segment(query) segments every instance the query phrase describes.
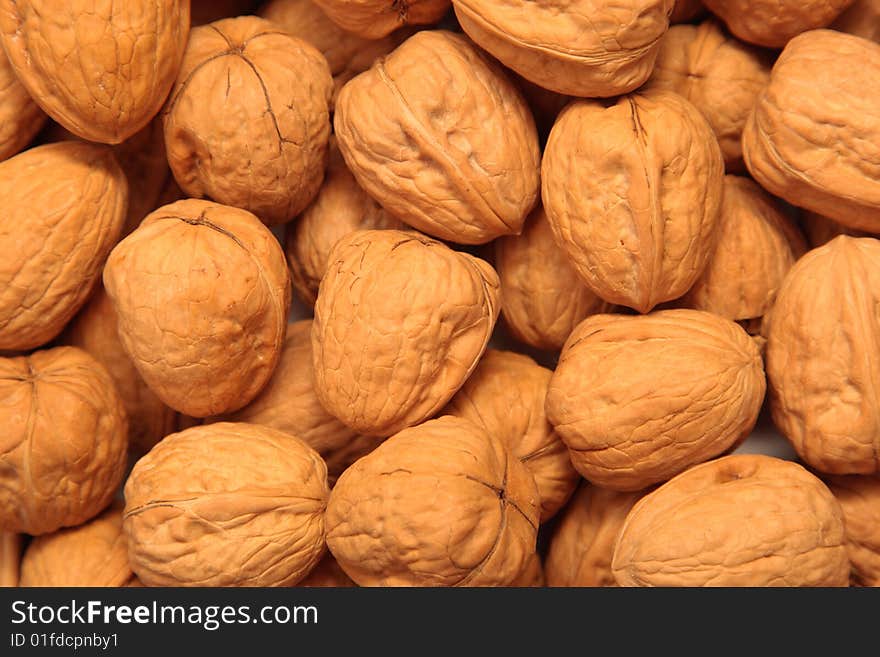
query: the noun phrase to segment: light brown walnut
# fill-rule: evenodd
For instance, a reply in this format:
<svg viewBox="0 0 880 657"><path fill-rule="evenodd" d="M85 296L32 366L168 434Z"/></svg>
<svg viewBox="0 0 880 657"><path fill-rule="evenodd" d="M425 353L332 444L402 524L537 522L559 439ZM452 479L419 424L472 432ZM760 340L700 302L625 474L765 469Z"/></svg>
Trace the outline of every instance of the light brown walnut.
<svg viewBox="0 0 880 657"><path fill-rule="evenodd" d="M316 4L326 13L328 17L343 29L366 39L379 39L404 26L410 25L414 26L431 24L439 21L450 7L450 0L315 0Z"/></svg>
<svg viewBox="0 0 880 657"><path fill-rule="evenodd" d="M851 584L857 586L880 587L880 478L867 476L831 476L824 480L839 502L843 511L845 521L847 550L852 567Z"/></svg>
<svg viewBox="0 0 880 657"><path fill-rule="evenodd" d="M16 587L19 586L21 553L22 552L23 536L20 534L8 532L0 532L0 588Z"/></svg>
<svg viewBox="0 0 880 657"><path fill-rule="evenodd" d="M22 150L38 133L46 121L46 116L24 87L18 80L12 67L2 49L0 47L0 161L7 159Z"/></svg>

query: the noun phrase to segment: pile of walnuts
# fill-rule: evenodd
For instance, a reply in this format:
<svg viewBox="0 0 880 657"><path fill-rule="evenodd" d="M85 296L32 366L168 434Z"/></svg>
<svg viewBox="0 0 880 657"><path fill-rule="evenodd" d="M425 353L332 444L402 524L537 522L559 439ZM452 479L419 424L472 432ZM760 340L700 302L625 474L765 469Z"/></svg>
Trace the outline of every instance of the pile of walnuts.
<svg viewBox="0 0 880 657"><path fill-rule="evenodd" d="M266 3L171 0L106 3L0 0L0 584L31 586L880 586L880 240L880 107L880 0L516 0L270 0ZM737 452L765 408L800 461Z"/></svg>

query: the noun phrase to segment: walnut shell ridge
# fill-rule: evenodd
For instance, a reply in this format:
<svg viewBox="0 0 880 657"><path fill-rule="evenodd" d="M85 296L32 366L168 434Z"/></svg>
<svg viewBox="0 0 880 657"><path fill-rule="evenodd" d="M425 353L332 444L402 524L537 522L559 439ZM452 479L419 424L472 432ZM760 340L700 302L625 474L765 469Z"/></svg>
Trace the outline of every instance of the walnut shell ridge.
<svg viewBox="0 0 880 657"><path fill-rule="evenodd" d="M852 567L851 584L857 586L880 587L880 476L832 476L825 478L825 482L840 504L845 518L846 538L847 549Z"/></svg>
<svg viewBox="0 0 880 657"><path fill-rule="evenodd" d="M38 133L46 121L46 116L18 80L11 65L0 46L0 161L7 159L22 150Z"/></svg>
<svg viewBox="0 0 880 657"><path fill-rule="evenodd" d="M366 39L379 39L406 25L424 25L434 23L441 19L450 6L450 0L315 0L316 4L326 13L328 17L343 29Z"/></svg>

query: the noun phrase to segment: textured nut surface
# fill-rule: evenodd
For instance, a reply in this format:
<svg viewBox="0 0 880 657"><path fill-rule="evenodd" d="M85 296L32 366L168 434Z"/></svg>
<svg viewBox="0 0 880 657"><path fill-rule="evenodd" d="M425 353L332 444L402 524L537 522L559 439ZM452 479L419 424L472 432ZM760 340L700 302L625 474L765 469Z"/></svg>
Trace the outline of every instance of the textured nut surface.
<svg viewBox="0 0 880 657"><path fill-rule="evenodd" d="M150 214L135 231L115 247L104 270L104 283L119 316L119 338L144 380L165 404L193 418L235 411L249 403L268 381L280 356L290 301L290 284L283 252L273 234L250 212L201 200L189 199L165 206Z"/></svg>
<svg viewBox="0 0 880 657"><path fill-rule="evenodd" d="M880 240L839 236L827 244L808 253L796 263L780 288L767 331L767 370L773 419L777 427L791 442L803 460L820 471L838 474L868 474L880 472L880 405L878 385L880 378L880 325L877 314L877 305L880 298Z"/></svg>
<svg viewBox="0 0 880 657"><path fill-rule="evenodd" d="M46 120L46 115L34 101L18 80L12 67L2 49L0 47L0 161L18 153L36 136Z"/></svg>
<svg viewBox="0 0 880 657"><path fill-rule="evenodd" d="M499 310L499 281L496 273L485 261L453 251L441 243L412 232L385 230L355 232L337 243L317 299L312 337L317 394L322 406L359 433L386 436L431 417L448 402L475 368L490 338Z"/></svg>
<svg viewBox="0 0 880 657"><path fill-rule="evenodd" d="M340 477L331 494L326 516L328 547L348 575L361 586L503 586L515 581L535 551L540 502L534 480L526 467L506 449L502 441L464 419L445 416L395 434L367 456L355 463Z"/></svg>
<svg viewBox="0 0 880 657"><path fill-rule="evenodd" d="M860 586L880 587L880 478L860 476L833 476L826 479L826 483L839 502L843 511L845 523L847 549L852 568L851 575L851 584Z"/></svg>
<svg viewBox="0 0 880 657"><path fill-rule="evenodd" d="M831 27L835 29L877 42L880 41L880 0L855 0L851 6L841 14Z"/></svg>
<svg viewBox="0 0 880 657"><path fill-rule="evenodd" d="M759 97L743 133L743 148L746 164L755 179L768 191L800 207L825 215L849 227L880 233L880 159L878 153L880 128L880 45L854 36L829 30L815 30L796 37L785 48L773 68L769 85Z"/></svg>
<svg viewBox="0 0 880 657"><path fill-rule="evenodd" d="M316 4L326 13L329 18L345 30L367 39L378 39L405 25L424 25L439 21L450 7L450 0L315 0Z"/></svg>
<svg viewBox="0 0 880 657"><path fill-rule="evenodd" d="M539 349L559 350L576 325L588 315L611 311L613 306L594 294L585 284L564 252L557 244L543 208L539 206L529 217L521 235L500 237L495 243L495 263L501 284L502 311L505 321L516 339Z"/></svg>
<svg viewBox="0 0 880 657"><path fill-rule="evenodd" d="M333 86L327 62L312 45L287 34L273 23L251 15L220 21L193 29L178 76L164 112L164 130L169 164L180 187L191 197L209 197L219 202L249 210L269 224L285 222L303 210L317 192L322 180L330 129L328 105Z"/></svg>
<svg viewBox="0 0 880 657"><path fill-rule="evenodd" d="M547 584L542 563L538 553L533 553L527 561L523 571L518 576L510 585L513 587L526 587L530 588L535 587L543 587Z"/></svg>
<svg viewBox="0 0 880 657"><path fill-rule="evenodd" d="M552 372L536 363L527 356L507 351L487 350L477 367L443 412L471 421L488 433L501 439L514 456L528 468L535 480L540 498L542 523L551 518L568 501L580 478L571 463L566 446L547 420L544 409L546 395Z"/></svg>
<svg viewBox="0 0 880 657"><path fill-rule="evenodd" d="M324 550L324 512L328 494L326 469L319 455L301 440L268 427L238 423L215 423L185 430L166 438L136 464L125 486L125 524L131 567L146 586L290 586L298 582L317 564Z"/></svg>
<svg viewBox="0 0 880 657"><path fill-rule="evenodd" d="M733 455L694 467L642 498L630 512L619 535L612 563L613 574L620 586L847 586L850 570L844 542L844 525L841 507L824 484L798 464L762 455Z"/></svg>
<svg viewBox="0 0 880 657"><path fill-rule="evenodd" d="M4 201L0 216L0 335L0 350L34 349L56 337L85 301L123 227L127 203L127 186L124 174L107 147L75 142L63 142L36 147L0 163L0 197Z"/></svg>
<svg viewBox="0 0 880 657"><path fill-rule="evenodd" d="M539 0L535 2L522 0L454 0L455 12L462 27L473 40L508 67L543 87L568 95L590 97L609 97L629 92L640 86L650 75L660 40L668 27L674 0Z"/></svg>
<svg viewBox="0 0 880 657"><path fill-rule="evenodd" d="M23 539L22 535L16 533L4 532L0 532L0 588L13 587L19 586L20 566L21 554Z"/></svg>
<svg viewBox="0 0 880 657"><path fill-rule="evenodd" d="M550 542L545 565L547 584L552 587L606 587L617 586L610 566L618 534L630 510L642 496L643 492L631 492L623 493L584 484L578 490L561 515Z"/></svg>
<svg viewBox="0 0 880 657"><path fill-rule="evenodd" d="M725 179L718 243L707 267L683 300L686 306L714 313L733 320L745 320L759 318L771 309L780 285L793 264L806 250L806 244L797 226L783 211L776 200L750 179L728 175Z"/></svg>
<svg viewBox="0 0 880 657"><path fill-rule="evenodd" d="M567 340L547 395L547 416L569 448L573 464L584 477L595 484L617 490L638 490L665 480L695 464L721 454L746 437L754 426L764 397L765 381L760 350L746 332L733 322L702 311L683 309L660 311L644 316L598 315L585 319Z"/></svg>
<svg viewBox="0 0 880 657"><path fill-rule="evenodd" d="M59 347L34 353L28 357L0 358L0 473L0 531L13 531L38 535L83 523L108 505L123 478L126 465L128 423L122 402L108 373L98 362L82 350L70 347Z"/></svg>
<svg viewBox="0 0 880 657"><path fill-rule="evenodd" d="M334 486L340 475L354 463L371 452L385 440L386 436L371 436L358 434L348 442L334 449L330 450L323 456L328 470L328 480L331 486Z"/></svg>
<svg viewBox="0 0 880 657"><path fill-rule="evenodd" d="M299 587L352 587L357 586L349 576L345 573L331 554L328 551L324 556L305 578L300 581L297 585Z"/></svg>
<svg viewBox="0 0 880 657"><path fill-rule="evenodd" d="M388 57L377 60L371 69L346 84L339 96L333 121L340 149L357 182L390 213L419 230L442 239L468 244L484 243L501 235L518 233L538 197L540 152L534 121L522 96L496 63L490 61L462 36L443 31L424 31L408 39Z"/></svg>
<svg viewBox="0 0 880 657"><path fill-rule="evenodd" d="M0 5L0 40L18 77L30 94L51 117L76 134L91 141L119 143L143 128L159 111L174 81L189 34L189 2L178 0L128 0L123 3L94 3L83 0L1 0Z"/></svg>
<svg viewBox="0 0 880 657"><path fill-rule="evenodd" d="M542 200L558 243L571 259L583 279L596 294L607 301L647 312L659 303L679 297L687 291L702 272L714 248L723 186L723 163L720 149L709 124L697 109L684 98L667 91L657 90L623 97L609 106L595 101L578 101L568 106L560 116L549 137L542 164Z"/></svg>
<svg viewBox="0 0 880 657"><path fill-rule="evenodd" d="M741 42L727 34L717 21L708 20L698 25L679 25L671 27L661 42L658 57L647 88L666 89L682 95L703 113L717 137L728 171L742 171L744 167L741 142L742 131L759 94L769 82L772 61L769 53Z"/></svg>

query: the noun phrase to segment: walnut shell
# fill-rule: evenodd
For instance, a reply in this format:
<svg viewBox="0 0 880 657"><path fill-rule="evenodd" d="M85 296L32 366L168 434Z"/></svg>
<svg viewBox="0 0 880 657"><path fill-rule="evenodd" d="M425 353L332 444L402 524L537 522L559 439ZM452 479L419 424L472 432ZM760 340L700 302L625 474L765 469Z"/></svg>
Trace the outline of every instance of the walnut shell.
<svg viewBox="0 0 880 657"><path fill-rule="evenodd" d="M35 538L28 547L22 559L20 585L24 587L116 587L127 586L134 576L129 566L127 545L123 530L122 505L113 505L101 515L82 525L64 529Z"/></svg>
<svg viewBox="0 0 880 657"><path fill-rule="evenodd" d="M329 18L343 29L366 39L379 39L406 25L424 25L437 22L443 17L450 5L450 0L315 0L316 4L326 13Z"/></svg>
<svg viewBox="0 0 880 657"><path fill-rule="evenodd" d="M674 0L628 0L613 2L609 0L453 0L456 15L463 29L476 43L517 73L543 87L567 95L587 97L610 97L630 92L642 85L651 73L661 37L667 30Z"/></svg>
<svg viewBox="0 0 880 657"><path fill-rule="evenodd" d="M798 464L763 455L734 455L711 461L688 470L641 499L630 512L620 532L611 567L620 586L847 586L850 568L844 544L844 521L840 506L826 486Z"/></svg>
<svg viewBox="0 0 880 657"><path fill-rule="evenodd" d="M335 486L338 477L356 461L370 453L385 440L385 436L356 435L351 441L327 452L324 456L328 471L328 481L331 487Z"/></svg>
<svg viewBox="0 0 880 657"><path fill-rule="evenodd" d="M316 393L323 407L359 433L387 436L432 417L454 396L478 363L492 333L499 310L499 283L496 272L485 262L411 231L357 231L339 241L331 254L331 262L319 290L312 333Z"/></svg>
<svg viewBox="0 0 880 657"><path fill-rule="evenodd" d="M271 428L241 423L218 423L191 428L167 437L135 465L125 486L125 527L132 569L146 586L290 586L296 584L319 562L324 550L324 512L329 491L326 480L326 469L319 455L301 440Z"/></svg>
<svg viewBox="0 0 880 657"><path fill-rule="evenodd" d="M189 3L181 0L129 0L98 5L81 0L1 0L0 5L0 41L20 81L43 110L70 131L87 140L114 144L123 141L143 128L159 111L174 81L187 41L189 30Z"/></svg>
<svg viewBox="0 0 880 657"><path fill-rule="evenodd" d="M629 512L638 500L643 496L642 492L617 492L584 484L578 490L561 515L551 539L545 564L545 569L548 585L552 587L612 587L617 585L610 567L618 534Z"/></svg>
<svg viewBox="0 0 880 657"><path fill-rule="evenodd" d="M792 268L779 291L766 333L768 338L766 356L772 415L776 425L806 463L821 471L836 474L871 474L880 472L880 418L875 381L880 377L880 358L874 345L880 333L876 309L880 295L880 240L840 236L823 246L807 253Z"/></svg>
<svg viewBox="0 0 880 657"><path fill-rule="evenodd" d="M691 466L724 453L747 436L755 425L766 389L761 354L755 342L736 323L702 311L679 309L660 311L644 316L596 315L583 321L568 339L550 384L546 403L547 416L569 449L573 465L585 478L599 486L625 491L638 490L665 480Z"/></svg>
<svg viewBox="0 0 880 657"><path fill-rule="evenodd" d="M852 4L854 0L702 0L706 7L725 21L729 30L736 36L745 41L759 45L774 48L781 48L800 33L830 25L847 7Z"/></svg>
<svg viewBox="0 0 880 657"><path fill-rule="evenodd" d="M744 44L728 35L717 21L708 20L698 25L679 25L671 27L661 42L659 54L647 88L665 89L682 95L701 111L716 135L723 155L727 171L744 171L741 140L743 130L750 113L759 95L769 82L772 60L768 52Z"/></svg>
<svg viewBox="0 0 880 657"><path fill-rule="evenodd" d="M306 577L297 584L298 587L353 587L357 586L349 576L345 573L331 554L328 551L324 556Z"/></svg>
<svg viewBox="0 0 880 657"><path fill-rule="evenodd" d="M60 347L33 353L26 357L0 358L0 425L4 428L0 442L0 530L40 535L65 527L78 525L93 517L108 505L123 478L126 466L128 424L123 405L110 376L100 363L83 351L72 347Z"/></svg>
<svg viewBox="0 0 880 657"><path fill-rule="evenodd" d="M840 235L846 235L854 237L877 237L870 233L847 227L834 220L816 213L805 211L800 216L802 229L811 248L815 248L823 245Z"/></svg>
<svg viewBox="0 0 880 657"><path fill-rule="evenodd" d="M683 296L701 274L714 250L724 175L721 152L712 130L698 109L677 94L656 90L621 98L610 106L596 101L578 101L565 108L550 134L542 165L542 201L557 240L594 293L609 302L648 312L659 303Z"/></svg>
<svg viewBox="0 0 880 657"><path fill-rule="evenodd" d="M340 150L360 186L394 216L429 235L464 244L483 244L501 235L518 233L538 197L540 152L535 124L523 97L497 64L491 62L462 36L443 31L423 31L411 37L390 55L377 61L371 69L347 83L338 96L334 124Z"/></svg>
<svg viewBox="0 0 880 657"><path fill-rule="evenodd" d="M538 553L534 553L529 557L523 570L509 586L521 588L537 588L546 586L546 580L542 563Z"/></svg>
<svg viewBox="0 0 880 657"><path fill-rule="evenodd" d="M670 23L686 23L696 18L705 12L705 8L701 0L675 0L674 6L670 18Z"/></svg>
<svg viewBox="0 0 880 657"><path fill-rule="evenodd" d="M857 586L880 587L880 478L859 476L836 476L827 478L825 482L840 503L845 518L846 545L852 568L851 575L851 583Z"/></svg>
<svg viewBox="0 0 880 657"><path fill-rule="evenodd" d="M537 488L527 468L508 451L501 440L464 419L445 416L403 431L389 439L342 474L332 492L326 513L327 545L346 573L360 586L505 586L515 580L535 552L539 507Z"/></svg>
<svg viewBox="0 0 880 657"><path fill-rule="evenodd" d="M760 96L743 133L743 148L746 164L755 179L768 191L796 205L829 217L849 227L880 233L880 166L877 159L877 145L880 135L880 45L857 37L829 30L816 30L797 37L788 44L773 67L770 84Z"/></svg>
<svg viewBox="0 0 880 657"><path fill-rule="evenodd" d="M268 224L284 223L303 210L318 192L323 175L330 129L328 105L333 86L327 63L315 47L282 31L271 22L251 15L219 21L193 29L180 71L164 112L164 130L169 164L180 187L191 197L208 197L225 204L250 210Z"/></svg>
<svg viewBox="0 0 880 657"><path fill-rule="evenodd" d="M33 148L0 163L0 197L5 201L0 216L0 311L0 350L25 350L37 347L55 338L85 302L122 230L127 204L127 183L109 148L78 142L62 142Z"/></svg>
<svg viewBox="0 0 880 657"><path fill-rule="evenodd" d="M725 179L718 243L706 269L684 298L683 303L688 307L711 312L735 321L759 318L771 309L780 285L793 264L806 250L806 243L794 221L787 216L774 198L765 192L751 179L728 175Z"/></svg>
<svg viewBox="0 0 880 657"><path fill-rule="evenodd" d="M0 162L14 155L27 146L40 130L45 122L46 116L18 80L12 67L0 46Z"/></svg>
<svg viewBox="0 0 880 657"><path fill-rule="evenodd" d="M880 0L855 0L852 5L840 15L831 27L834 29L877 42L880 42Z"/></svg>
<svg viewBox="0 0 880 657"><path fill-rule="evenodd" d="M19 587L20 566L23 538L21 534L6 532L0 532L0 588L15 587Z"/></svg>
<svg viewBox="0 0 880 657"><path fill-rule="evenodd" d="M547 521L563 507L573 492L580 478L571 463L566 446L547 421L544 406L552 371L540 366L527 356L511 352L490 349L486 351L475 370L445 409L444 413L469 420L503 441L512 454L522 462L534 477L540 498L541 522Z"/></svg>
<svg viewBox="0 0 880 657"><path fill-rule="evenodd" d="M254 215L244 210L190 198L163 207L150 214L135 231L113 249L104 271L104 283L118 314L120 340L146 383L166 405L190 416L203 417L232 412L245 406L257 395L272 375L282 348L290 300L290 283L283 252L274 236Z"/></svg>

